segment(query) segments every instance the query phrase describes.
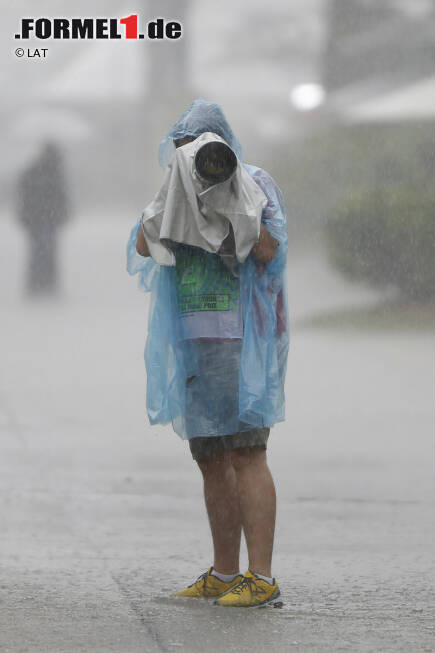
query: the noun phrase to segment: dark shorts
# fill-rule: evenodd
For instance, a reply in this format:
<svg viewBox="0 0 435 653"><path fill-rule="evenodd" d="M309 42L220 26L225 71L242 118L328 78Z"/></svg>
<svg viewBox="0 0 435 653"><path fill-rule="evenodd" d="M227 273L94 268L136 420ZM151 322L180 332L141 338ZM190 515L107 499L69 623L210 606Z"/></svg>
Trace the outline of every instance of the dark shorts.
<svg viewBox="0 0 435 653"><path fill-rule="evenodd" d="M195 460L201 460L224 451L243 447L260 446L266 448L270 429L262 427L256 428L240 422L238 418L239 373L242 342L239 338L225 342L213 341L190 341L186 346L186 360L191 367L186 385L186 430L192 455Z"/></svg>
<svg viewBox="0 0 435 653"><path fill-rule="evenodd" d="M196 437L189 440L190 451L194 460L203 460L224 451L244 447L261 446L266 450L270 428L256 428L246 431L242 431L232 435L204 437Z"/></svg>

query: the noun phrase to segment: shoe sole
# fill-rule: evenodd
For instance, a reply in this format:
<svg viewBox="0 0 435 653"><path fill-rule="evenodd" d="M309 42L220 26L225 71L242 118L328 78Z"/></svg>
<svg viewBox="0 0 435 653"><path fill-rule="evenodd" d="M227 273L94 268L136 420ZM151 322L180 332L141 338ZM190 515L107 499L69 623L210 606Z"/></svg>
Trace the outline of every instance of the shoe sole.
<svg viewBox="0 0 435 653"><path fill-rule="evenodd" d="M231 606L220 606L216 599L213 604L221 607L232 607L253 608L251 609L258 608L264 608L269 607L280 608L285 604L281 601L275 601L281 594L279 588L277 588L271 597L260 603L253 605Z"/></svg>

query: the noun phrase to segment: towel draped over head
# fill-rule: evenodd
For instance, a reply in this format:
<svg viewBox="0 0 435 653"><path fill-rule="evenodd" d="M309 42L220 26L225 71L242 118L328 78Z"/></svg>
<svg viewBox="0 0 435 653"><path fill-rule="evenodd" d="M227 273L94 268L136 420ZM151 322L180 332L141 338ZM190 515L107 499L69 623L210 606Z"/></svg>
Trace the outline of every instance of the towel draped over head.
<svg viewBox="0 0 435 653"><path fill-rule="evenodd" d="M177 149L169 162L162 186L154 199L144 210L142 216L142 226L151 256L160 265L175 265L175 257L170 245L171 241L195 246L212 253L218 253L224 241L228 237L231 225L233 231L235 248L233 253L240 263L244 262L252 248L259 238L261 214L267 203L266 196L238 160L233 174L226 180L213 185L206 184L199 176L195 168L195 158L198 151L207 143L226 142L219 135L209 132L204 132L196 140Z"/></svg>

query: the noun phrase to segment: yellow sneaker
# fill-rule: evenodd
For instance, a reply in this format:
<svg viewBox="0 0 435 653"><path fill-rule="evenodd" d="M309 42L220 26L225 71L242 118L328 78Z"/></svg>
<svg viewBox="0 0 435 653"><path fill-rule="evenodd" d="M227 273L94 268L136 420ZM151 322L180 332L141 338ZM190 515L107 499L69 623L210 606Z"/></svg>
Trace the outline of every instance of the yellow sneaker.
<svg viewBox="0 0 435 653"><path fill-rule="evenodd" d="M222 606L233 607L255 607L267 604L273 602L276 598L280 596L280 591L275 578L272 585L256 576L255 574L248 570L245 575L242 581L224 595L216 600L215 604Z"/></svg>
<svg viewBox="0 0 435 653"><path fill-rule="evenodd" d="M234 580L228 583L222 581L215 576L211 574L213 567L209 567L211 568L203 574L192 584L186 588L176 592L171 595L172 597L191 598L217 598L230 590L236 585L241 582L243 578L242 574L237 575Z"/></svg>

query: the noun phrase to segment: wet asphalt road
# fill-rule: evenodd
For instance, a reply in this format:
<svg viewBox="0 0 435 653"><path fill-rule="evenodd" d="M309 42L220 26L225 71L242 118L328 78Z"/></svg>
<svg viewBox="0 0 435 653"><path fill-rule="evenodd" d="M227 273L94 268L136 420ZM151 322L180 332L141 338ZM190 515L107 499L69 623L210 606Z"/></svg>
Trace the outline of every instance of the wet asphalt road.
<svg viewBox="0 0 435 653"><path fill-rule="evenodd" d="M184 444L168 429L149 429L144 418L143 327L146 309L133 281L122 274L122 227L113 224L104 251L96 248L97 236L79 224L71 229L64 253L65 296L57 303L27 305L19 298L19 277L0 286L2 302L6 309L2 322L0 390L0 650L12 653L222 651L401 651L408 653L435 650L435 481L433 375L435 336L431 333L294 330L287 385L287 421L272 430L269 457L278 492L278 517L274 568L285 603L283 609L227 610L203 602L169 600L169 592L191 581L211 564L211 549L199 475ZM302 261L290 267L290 291L297 313L315 292L301 293L299 279L307 279ZM13 269L18 238L10 227L2 225L2 259ZM246 568L246 550L242 554L242 569ZM331 277L330 289L339 287Z"/></svg>

